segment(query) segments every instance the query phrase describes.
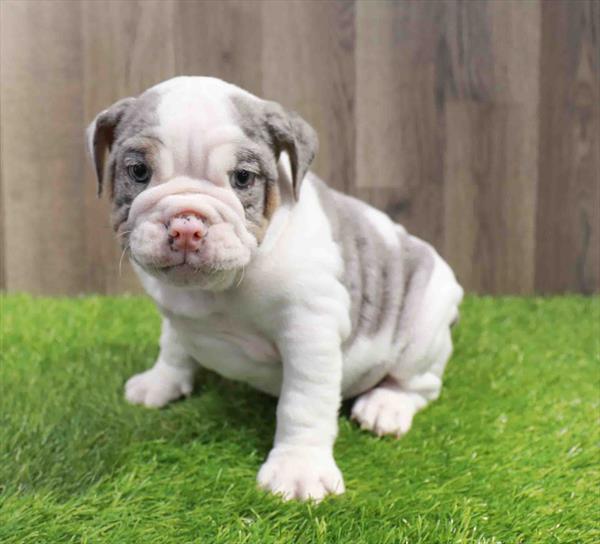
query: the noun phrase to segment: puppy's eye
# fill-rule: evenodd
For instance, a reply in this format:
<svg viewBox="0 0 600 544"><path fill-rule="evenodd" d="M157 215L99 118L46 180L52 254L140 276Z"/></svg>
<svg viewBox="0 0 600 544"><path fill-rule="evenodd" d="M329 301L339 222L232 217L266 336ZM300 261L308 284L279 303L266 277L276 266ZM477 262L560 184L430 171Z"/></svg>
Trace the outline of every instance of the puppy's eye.
<svg viewBox="0 0 600 544"><path fill-rule="evenodd" d="M247 170L240 169L232 172L230 179L231 184L236 188L240 189L244 189L250 187L253 183L257 175Z"/></svg>
<svg viewBox="0 0 600 544"><path fill-rule="evenodd" d="M151 176L151 171L149 167L145 164L140 162L127 166L128 174L132 180L138 183L147 183Z"/></svg>

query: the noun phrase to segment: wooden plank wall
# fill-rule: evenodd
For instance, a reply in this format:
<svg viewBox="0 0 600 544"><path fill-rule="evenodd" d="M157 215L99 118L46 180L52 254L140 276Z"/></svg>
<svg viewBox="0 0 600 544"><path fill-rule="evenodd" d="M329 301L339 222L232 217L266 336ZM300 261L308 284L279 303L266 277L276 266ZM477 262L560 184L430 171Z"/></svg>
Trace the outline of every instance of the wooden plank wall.
<svg viewBox="0 0 600 544"><path fill-rule="evenodd" d="M600 3L593 0L413 1L268 1L2 0L0 4L1 150L0 187L0 288L46 294L111 293L140 290L126 262L119 271L120 254L108 225L108 203L96 199L92 172L84 153L83 130L97 112L121 97L137 94L154 83L181 73L218 76L300 112L318 131L322 144L314 169L332 185L374 203L418 235L432 242L453 266L468 291L484 293L591 293L600 289Z"/></svg>

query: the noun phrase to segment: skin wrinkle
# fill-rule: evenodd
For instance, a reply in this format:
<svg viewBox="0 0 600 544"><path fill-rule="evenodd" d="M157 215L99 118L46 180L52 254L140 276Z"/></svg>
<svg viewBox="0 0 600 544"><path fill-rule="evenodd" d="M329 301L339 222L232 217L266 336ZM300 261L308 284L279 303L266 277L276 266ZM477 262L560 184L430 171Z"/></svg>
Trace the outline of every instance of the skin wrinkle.
<svg viewBox="0 0 600 544"><path fill-rule="evenodd" d="M196 196L200 196L204 198L213 198L217 200L223 200L223 204L230 208L227 214L235 214L230 217L240 216L239 218L243 217L243 207L233 192L219 187L208 181L189 178L184 176L171 179L168 183L162 183L154 186L139 197L133 205L133 211L135 215L145 213L151 209L160 200L164 198L173 199L181 195Z"/></svg>
<svg viewBox="0 0 600 544"><path fill-rule="evenodd" d="M362 293L363 289L362 275L360 272L362 254L359 247L357 237L350 237L350 243L345 243L343 247L344 251L348 256L346 260L347 264L345 271L345 280L350 293L352 303L351 304L352 330L350 338L346 341L346 347L353 343L358 334L358 322L360 318L360 311L361 305L355 303L356 293Z"/></svg>
<svg viewBox="0 0 600 544"><path fill-rule="evenodd" d="M175 195L170 195L164 198L161 203L167 210L183 210L186 208L191 208L199 211L212 225L224 222L233 223L240 218L230 211L228 206L223 206L220 200L211 195L205 194L198 195L203 198L199 202L192 205L188 194L177 194ZM176 211L172 212L164 213L160 215L177 215L182 212ZM145 214L145 210L139 214L141 215Z"/></svg>
<svg viewBox="0 0 600 544"><path fill-rule="evenodd" d="M414 275L414 267L412 261L405 258L409 250L405 246L403 249L404 258L406 259L404 284L404 291L409 294L411 290L411 285ZM393 338L399 338L401 327L403 325L402 316L404 313L406 303L408 296L402 298L400 307L398 313L397 313L393 331ZM406 347L407 346L402 346L400 356Z"/></svg>
<svg viewBox="0 0 600 544"><path fill-rule="evenodd" d="M410 276L413 270L403 265L405 252L413 246L404 231L394 231L398 245L389 246L377 228L365 213L367 206L362 202L332 190L318 182L319 195L329 217L337 217L335 221L331 220L333 235L343 251L345 263L343 281L351 297L351 308L352 330L350 335L344 342L344 352L349 351L358 338L372 338L385 329L392 330L392 341L396 342L404 332L405 322L401 319L405 308ZM421 271L425 280L431 275L432 264ZM423 263L434 262L428 254L421 257ZM410 310L414 312L414 308L410 304Z"/></svg>
<svg viewBox="0 0 600 544"><path fill-rule="evenodd" d="M363 224L357 221L360 216L355 218L352 211L357 212L352 208L347 208L341 205L338 194L332 192L323 184L319 183L317 186L320 198L328 216L335 219L332 223L332 233L334 238L342 248L345 265L342 281L348 290L351 298L351 315L352 329L350 335L344 342L344 351L350 349L356 339L364 330L368 315L365 309L370 303L371 294L366 279L368 258L365 254L365 249L367 242L363 234Z"/></svg>
<svg viewBox="0 0 600 544"><path fill-rule="evenodd" d="M373 250L373 244L361 233L357 239L358 250L360 255L360 270L363 288L361 299L361 305L359 311L359 321L357 325L357 334L368 333L371 329L370 325L373 320L373 312L376 311L379 300L378 286L375 276L376 271L370 266L375 257Z"/></svg>
<svg viewBox="0 0 600 544"><path fill-rule="evenodd" d="M410 314L415 305L419 304L429 280L433 272L434 264L434 259L430 252L425 244L419 241L415 241L412 237L408 237L408 240L404 250L405 254L404 260L406 268L404 289L407 295L401 299L394 332L394 339L400 339L407 327Z"/></svg>
<svg viewBox="0 0 600 544"><path fill-rule="evenodd" d="M402 256L403 254L403 241L400 233L396 232L398 239L398 247L388 252L380 271L381 276L380 281L382 288L381 298L379 302L380 309L377 313L377 318L370 331L371 336L387 327L391 327L397 316L401 311L402 301L405 300L407 291L404 283L405 273ZM393 334L392 338L395 342L397 337Z"/></svg>
<svg viewBox="0 0 600 544"><path fill-rule="evenodd" d="M389 284L394 285L394 277L390 277L389 270L392 268L390 256L384 262L379 271L379 277L377 283L380 288L379 297L377 303L378 308L375 314L375 319L372 320L369 333L372 337L384 328L391 317L389 314L390 309L394 313L392 308L397 308L397 305L392 305L391 302L396 302L397 293L391 289Z"/></svg>
<svg viewBox="0 0 600 544"><path fill-rule="evenodd" d="M339 207L333 195L323 183L317 181L315 185L318 191L321 204L330 222L333 237L341 247L344 259L344 271L342 280L350 295L351 301L350 313L351 323L351 332L349 337L344 340L343 347L345 352L353 344L358 334L358 327L361 305L356 302L358 296L362 296L363 290L362 276L361 271L363 267L361 263L363 255L359 245L360 236L343 236L352 224L342 226L345 216L345 210Z"/></svg>

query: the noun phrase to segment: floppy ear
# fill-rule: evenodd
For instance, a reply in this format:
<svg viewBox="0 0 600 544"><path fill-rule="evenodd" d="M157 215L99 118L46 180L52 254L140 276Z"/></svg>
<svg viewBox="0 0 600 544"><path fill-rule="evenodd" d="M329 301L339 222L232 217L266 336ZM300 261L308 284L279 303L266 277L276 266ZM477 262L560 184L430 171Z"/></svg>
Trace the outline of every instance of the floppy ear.
<svg viewBox="0 0 600 544"><path fill-rule="evenodd" d="M316 132L307 122L294 112L288 112L277 103L267 101L265 114L267 126L278 156L282 151L286 151L290 159L292 174L292 184L294 199L298 199L301 183L318 150L318 138Z"/></svg>
<svg viewBox="0 0 600 544"><path fill-rule="evenodd" d="M86 131L86 139L89 154L94 165L98 184L97 194L101 197L102 191L104 168L104 162L106 151L110 151L115 139L116 129L126 111L136 99L132 97L128 97L120 100L107 109L98 114L94 120L88 127Z"/></svg>

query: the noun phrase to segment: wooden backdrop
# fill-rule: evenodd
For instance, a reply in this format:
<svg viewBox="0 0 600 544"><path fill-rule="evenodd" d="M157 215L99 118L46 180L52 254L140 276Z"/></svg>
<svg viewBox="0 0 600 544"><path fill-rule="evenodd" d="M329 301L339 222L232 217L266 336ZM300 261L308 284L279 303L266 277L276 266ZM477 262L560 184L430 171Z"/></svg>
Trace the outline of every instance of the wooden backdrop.
<svg viewBox="0 0 600 544"><path fill-rule="evenodd" d="M96 200L93 174L84 154L83 131L96 112L117 100L179 73L219 76L298 111L318 130L322 146L314 169L332 185L375 203L418 235L432 242L453 266L467 290L488 293L531 293L594 292L600 288L600 122L600 2L591 0L455 1L257 1L1 0L1 20L1 285L8 290L50 294L107 293L139 290L126 262L119 274L119 255L108 224L107 202Z"/></svg>

